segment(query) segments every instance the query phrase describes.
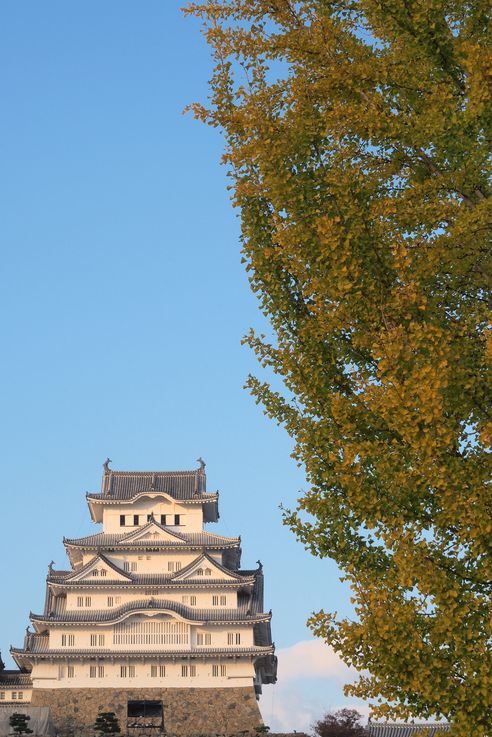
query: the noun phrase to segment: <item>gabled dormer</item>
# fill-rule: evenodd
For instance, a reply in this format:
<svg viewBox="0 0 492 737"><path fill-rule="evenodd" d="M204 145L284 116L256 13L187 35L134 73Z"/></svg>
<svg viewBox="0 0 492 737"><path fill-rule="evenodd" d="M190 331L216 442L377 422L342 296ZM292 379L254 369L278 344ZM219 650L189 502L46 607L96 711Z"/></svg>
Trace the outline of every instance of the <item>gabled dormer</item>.
<svg viewBox="0 0 492 737"><path fill-rule="evenodd" d="M147 524L122 538L118 544L123 545L134 542L168 542L183 543L186 539L176 531L171 530L160 524L152 517Z"/></svg>
<svg viewBox="0 0 492 737"><path fill-rule="evenodd" d="M97 555L84 565L63 578L63 583L94 583L105 582L109 583L114 581L123 582L131 581L132 579L130 575L117 566L100 552ZM55 582L59 582L55 577Z"/></svg>

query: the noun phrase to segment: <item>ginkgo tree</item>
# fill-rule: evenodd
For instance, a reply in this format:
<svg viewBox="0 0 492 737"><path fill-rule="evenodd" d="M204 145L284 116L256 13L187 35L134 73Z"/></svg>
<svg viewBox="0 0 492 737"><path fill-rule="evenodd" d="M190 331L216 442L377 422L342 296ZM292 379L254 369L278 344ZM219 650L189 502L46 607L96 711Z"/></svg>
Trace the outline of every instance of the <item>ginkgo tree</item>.
<svg viewBox="0 0 492 737"><path fill-rule="evenodd" d="M241 210L243 254L251 285L271 323L273 339L250 332L246 339L261 363L281 377L287 391L282 395L261 378L249 377L248 386L268 414L286 428L295 441L294 457L304 466L311 486L284 520L310 552L336 560L353 590L354 619L339 619L335 612L317 612L310 620L311 628L363 675L346 692L372 701L375 716L403 717L440 715L453 722L453 736L486 737L492 724L491 599L492 502L490 492L490 260L490 123L491 99L487 4L482 0L211 0L190 5L186 11L200 18L215 61L209 105L192 105L195 115L224 132L234 202Z"/></svg>

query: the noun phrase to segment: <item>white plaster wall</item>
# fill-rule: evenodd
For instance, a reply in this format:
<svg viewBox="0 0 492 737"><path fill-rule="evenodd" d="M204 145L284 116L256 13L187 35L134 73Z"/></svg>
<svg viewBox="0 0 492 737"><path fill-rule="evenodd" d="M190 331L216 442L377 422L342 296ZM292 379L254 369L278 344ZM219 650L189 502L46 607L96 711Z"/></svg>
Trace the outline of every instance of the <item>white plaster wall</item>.
<svg viewBox="0 0 492 737"><path fill-rule="evenodd" d="M67 651L85 649L96 652L99 650L126 651L134 650L139 652L145 650L154 651L161 647L173 650L188 650L193 649L202 650L208 647L222 648L227 647L236 647L240 648L252 646L254 642L253 629L252 625L197 625L191 624L187 626L188 642L183 644L167 644L163 646L152 644L113 644L113 627L106 625L95 625L91 627L50 627L49 645L50 649L58 650L62 649ZM207 645L197 645L197 633L207 633L211 635L211 643ZM97 635L97 645L91 645L91 635ZM228 641L229 632L234 635L234 641L232 645ZM236 645L236 633L240 634L240 643ZM69 635L73 635L73 645L69 645ZM99 643L99 635L104 635L104 641ZM63 635L67 637L63 646ZM136 618L128 618L127 623Z"/></svg>
<svg viewBox="0 0 492 737"><path fill-rule="evenodd" d="M67 592L66 612L89 612L93 610L113 610L133 601L144 600L151 596L158 598L180 603L190 606L191 596L196 596L196 604L192 608L225 609L237 609L237 592L231 589L221 588L203 591L196 588L183 586L176 590L164 590L154 587L127 590L123 587L110 589L98 590L94 591L94 587ZM213 605L213 596L221 596L226 596L226 604ZM79 597L83 597L84 606L79 606L77 602ZM108 597L113 597L114 606L108 606ZM90 606L85 606L86 597L90 597ZM188 597L188 603L183 601L183 597ZM119 596L120 602L116 603Z"/></svg>
<svg viewBox="0 0 492 737"><path fill-rule="evenodd" d="M13 689L4 689L0 687L0 705L5 704L26 703L31 701L32 693L32 689L22 689L21 687L17 687Z"/></svg>
<svg viewBox="0 0 492 737"><path fill-rule="evenodd" d="M95 660L90 662L72 661L68 658L64 663L39 663L34 666L31 676L35 688L101 688L186 687L208 688L213 687L238 687L251 685L255 675L253 663L249 659L237 660L225 658L207 661L198 658L193 661L182 659L176 661L154 658L131 661L125 660L109 662ZM167 675L163 678L151 676L151 665L165 665ZM104 677L90 678L90 665L104 666ZM121 677L121 665L135 665L135 677ZM182 676L181 665L194 665L197 673L196 677ZM74 676L68 679L68 664L74 667ZM219 666L219 676L212 676L214 664ZM220 675L220 665L226 665L226 675Z"/></svg>
<svg viewBox="0 0 492 737"><path fill-rule="evenodd" d="M166 500L161 497L153 499L145 497L132 504L121 504L104 508L103 513L103 530L107 533L128 533L147 524L147 516L153 513L156 521L160 523L160 515L167 515L173 516L179 514L181 517L179 526L165 525L176 531L199 532L203 530L203 511L201 505L188 505L171 500ZM120 525L120 515L127 515L126 523L124 527ZM137 528L133 523L133 515L139 515L139 524Z"/></svg>

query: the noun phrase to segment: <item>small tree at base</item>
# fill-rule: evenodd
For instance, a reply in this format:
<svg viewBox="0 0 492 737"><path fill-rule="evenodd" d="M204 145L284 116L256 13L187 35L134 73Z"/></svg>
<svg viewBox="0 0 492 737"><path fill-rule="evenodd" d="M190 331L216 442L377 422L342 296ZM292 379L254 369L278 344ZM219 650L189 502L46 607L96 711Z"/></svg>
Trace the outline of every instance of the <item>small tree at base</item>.
<svg viewBox="0 0 492 737"><path fill-rule="evenodd" d="M328 712L324 717L313 724L313 728L314 732L317 737L364 737L366 734L364 727L360 724L361 716L356 710L345 708L334 712Z"/></svg>
<svg viewBox="0 0 492 737"><path fill-rule="evenodd" d="M12 727L14 734L31 734L34 732L28 726L28 721L30 720L30 716L24 714L18 713L14 713L10 716L9 721L10 727Z"/></svg>
<svg viewBox="0 0 492 737"><path fill-rule="evenodd" d="M119 725L119 722L114 712L103 712L98 714L94 727L95 731L101 734L113 734L120 733L121 729Z"/></svg>

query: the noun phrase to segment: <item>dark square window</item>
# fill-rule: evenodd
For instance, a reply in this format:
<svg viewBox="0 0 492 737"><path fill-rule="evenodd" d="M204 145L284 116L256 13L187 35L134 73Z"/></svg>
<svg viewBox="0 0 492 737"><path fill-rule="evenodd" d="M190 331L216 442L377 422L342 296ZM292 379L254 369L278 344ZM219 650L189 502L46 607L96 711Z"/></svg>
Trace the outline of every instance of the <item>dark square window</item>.
<svg viewBox="0 0 492 737"><path fill-rule="evenodd" d="M166 525L166 515L161 515L160 517L160 521L161 525Z"/></svg>
<svg viewBox="0 0 492 737"><path fill-rule="evenodd" d="M125 526L125 515L120 515L120 526Z"/></svg>
<svg viewBox="0 0 492 737"><path fill-rule="evenodd" d="M174 515L174 525L180 525L180 515Z"/></svg>
<svg viewBox="0 0 492 737"><path fill-rule="evenodd" d="M133 518L133 522L134 526L138 526L139 524L139 515L134 515Z"/></svg>

